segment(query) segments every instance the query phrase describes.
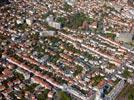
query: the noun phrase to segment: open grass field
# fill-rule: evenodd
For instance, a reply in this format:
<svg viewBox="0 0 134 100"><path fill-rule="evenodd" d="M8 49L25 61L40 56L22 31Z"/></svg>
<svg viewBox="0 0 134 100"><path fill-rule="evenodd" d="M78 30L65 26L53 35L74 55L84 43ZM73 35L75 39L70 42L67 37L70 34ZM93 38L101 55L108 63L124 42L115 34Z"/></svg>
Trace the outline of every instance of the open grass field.
<svg viewBox="0 0 134 100"><path fill-rule="evenodd" d="M134 85L132 85L126 84L125 88L124 88L117 98L116 100L134 100Z"/></svg>

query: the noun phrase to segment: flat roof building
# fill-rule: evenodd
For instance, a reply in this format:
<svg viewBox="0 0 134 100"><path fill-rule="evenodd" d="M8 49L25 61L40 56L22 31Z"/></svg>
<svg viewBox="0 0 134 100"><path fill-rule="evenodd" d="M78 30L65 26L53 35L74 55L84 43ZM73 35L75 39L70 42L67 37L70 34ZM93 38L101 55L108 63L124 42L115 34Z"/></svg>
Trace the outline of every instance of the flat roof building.
<svg viewBox="0 0 134 100"><path fill-rule="evenodd" d="M117 41L129 43L134 42L134 34L130 33L120 33L116 35L116 39Z"/></svg>

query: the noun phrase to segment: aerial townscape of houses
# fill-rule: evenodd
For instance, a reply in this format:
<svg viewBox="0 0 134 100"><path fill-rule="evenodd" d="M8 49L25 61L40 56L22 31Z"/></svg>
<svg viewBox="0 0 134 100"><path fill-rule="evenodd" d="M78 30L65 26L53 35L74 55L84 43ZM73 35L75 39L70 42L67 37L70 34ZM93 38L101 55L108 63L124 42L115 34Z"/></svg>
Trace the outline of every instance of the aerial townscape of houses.
<svg viewBox="0 0 134 100"><path fill-rule="evenodd" d="M124 88L134 84L134 0L0 0L0 100L120 100L120 94ZM134 100L134 89L129 95L130 100ZM125 97L127 98L127 93Z"/></svg>

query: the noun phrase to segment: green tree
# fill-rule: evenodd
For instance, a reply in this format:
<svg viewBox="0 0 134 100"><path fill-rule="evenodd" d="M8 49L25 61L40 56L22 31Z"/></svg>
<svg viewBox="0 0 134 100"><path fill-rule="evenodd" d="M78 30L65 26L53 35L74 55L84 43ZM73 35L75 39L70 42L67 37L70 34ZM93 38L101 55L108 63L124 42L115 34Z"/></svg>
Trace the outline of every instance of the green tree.
<svg viewBox="0 0 134 100"><path fill-rule="evenodd" d="M71 99L66 92L62 91L60 91L59 94L59 100L71 100Z"/></svg>
<svg viewBox="0 0 134 100"><path fill-rule="evenodd" d="M42 92L42 93L38 95L37 99L40 100L47 100L47 96L50 90L46 89Z"/></svg>
<svg viewBox="0 0 134 100"><path fill-rule="evenodd" d="M134 100L134 93L133 92L129 94L128 95L128 100Z"/></svg>
<svg viewBox="0 0 134 100"><path fill-rule="evenodd" d="M63 10L67 12L72 10L72 6L68 5L65 1L63 8L64 6Z"/></svg>

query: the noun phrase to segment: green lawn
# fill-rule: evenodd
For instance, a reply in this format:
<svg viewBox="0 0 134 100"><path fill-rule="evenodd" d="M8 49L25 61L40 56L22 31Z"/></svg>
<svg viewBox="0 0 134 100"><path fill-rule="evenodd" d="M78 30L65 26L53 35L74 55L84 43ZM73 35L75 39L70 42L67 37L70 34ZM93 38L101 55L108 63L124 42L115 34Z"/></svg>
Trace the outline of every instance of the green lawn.
<svg viewBox="0 0 134 100"><path fill-rule="evenodd" d="M134 100L134 85L130 85L128 83L122 91L117 98L117 100Z"/></svg>

